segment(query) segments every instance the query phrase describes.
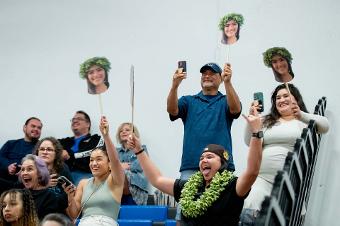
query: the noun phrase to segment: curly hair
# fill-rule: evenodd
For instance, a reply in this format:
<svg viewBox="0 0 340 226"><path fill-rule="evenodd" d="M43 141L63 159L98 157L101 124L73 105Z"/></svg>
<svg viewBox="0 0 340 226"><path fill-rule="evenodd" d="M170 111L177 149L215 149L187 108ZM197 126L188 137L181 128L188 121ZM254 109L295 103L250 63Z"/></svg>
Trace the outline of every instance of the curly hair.
<svg viewBox="0 0 340 226"><path fill-rule="evenodd" d="M281 90L286 88L285 84L280 84L280 85L276 87L272 94L271 98L271 102L272 106L271 105L270 113L264 117L264 121L263 123L264 127L271 128L278 120L281 116L276 107L276 99L277 93ZM291 94L294 96L301 111L308 113L308 111L304 102L301 94L297 87L296 88L293 84L287 83Z"/></svg>
<svg viewBox="0 0 340 226"><path fill-rule="evenodd" d="M62 171L63 167L63 161L62 154L63 148L61 144L56 138L52 137L46 137L42 139L36 144L36 145L34 149L33 154L39 156L39 149L41 145L44 141L50 141L52 144L55 150L55 157L53 161L53 166L51 172L50 170L50 174L55 173L59 174Z"/></svg>
<svg viewBox="0 0 340 226"><path fill-rule="evenodd" d="M31 194L29 190L27 189L10 189L10 190L3 192L0 198L0 203L2 204L4 201L5 196L9 195L11 200L15 200L18 194L20 200L22 200L23 206L22 211L23 209L23 215L22 217L18 219L20 225L31 226L36 226L39 224L39 220L37 216L35 204ZM0 222L0 226L8 226L12 224L10 223L5 221L3 214L3 205L1 205L1 213Z"/></svg>

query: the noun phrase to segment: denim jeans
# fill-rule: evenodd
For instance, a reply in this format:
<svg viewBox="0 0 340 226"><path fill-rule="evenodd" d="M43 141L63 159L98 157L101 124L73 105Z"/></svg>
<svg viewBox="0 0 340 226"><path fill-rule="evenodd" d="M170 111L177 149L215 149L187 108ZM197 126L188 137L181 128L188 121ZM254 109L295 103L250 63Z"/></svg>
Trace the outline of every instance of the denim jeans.
<svg viewBox="0 0 340 226"><path fill-rule="evenodd" d="M254 209L243 209L241 213L240 218L239 226L255 226L255 221L259 213L259 211Z"/></svg>

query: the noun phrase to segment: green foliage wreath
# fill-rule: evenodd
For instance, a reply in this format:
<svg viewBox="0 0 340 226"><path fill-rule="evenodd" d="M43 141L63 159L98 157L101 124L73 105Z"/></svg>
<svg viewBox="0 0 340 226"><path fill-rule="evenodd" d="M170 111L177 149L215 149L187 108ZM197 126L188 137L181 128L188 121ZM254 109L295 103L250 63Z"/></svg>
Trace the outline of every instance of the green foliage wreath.
<svg viewBox="0 0 340 226"><path fill-rule="evenodd" d="M222 30L223 31L225 26L228 21L233 20L237 22L239 26L242 26L244 21L244 19L242 15L241 14L231 13L229 14L228 14L221 18L219 25L220 30Z"/></svg>
<svg viewBox="0 0 340 226"><path fill-rule="evenodd" d="M96 65L102 68L108 73L111 68L110 63L107 58L103 57L94 57L87 60L80 65L80 69L79 73L81 78L85 79L87 75L88 70L93 66Z"/></svg>
<svg viewBox="0 0 340 226"><path fill-rule="evenodd" d="M181 206L181 210L184 216L193 218L204 214L204 213L212 204L214 202L218 199L222 191L224 191L226 186L234 177L233 173L225 170L221 174L218 172L216 173L211 182L210 185L198 199L194 200L195 196L198 191L198 187L203 186L203 176L201 172L198 172L191 176L187 183L184 186L182 190L181 197L179 202Z"/></svg>
<svg viewBox="0 0 340 226"><path fill-rule="evenodd" d="M279 55L283 57L287 60L290 65L292 60L293 59L289 51L283 47L274 47L266 50L263 54L263 58L264 64L268 67L272 67L272 59L275 55Z"/></svg>

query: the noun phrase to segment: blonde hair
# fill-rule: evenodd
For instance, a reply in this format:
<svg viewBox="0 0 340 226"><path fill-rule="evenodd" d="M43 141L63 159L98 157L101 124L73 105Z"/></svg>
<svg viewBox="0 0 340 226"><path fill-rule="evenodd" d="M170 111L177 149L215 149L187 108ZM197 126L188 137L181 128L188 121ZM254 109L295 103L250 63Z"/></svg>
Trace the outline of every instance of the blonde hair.
<svg viewBox="0 0 340 226"><path fill-rule="evenodd" d="M140 136L139 132L136 126L129 122L125 122L121 124L120 125L117 130L116 137L116 139L121 145L122 143L120 136L120 133L122 129L125 125L129 126L131 128L133 125L133 132L136 136L137 137L139 138Z"/></svg>

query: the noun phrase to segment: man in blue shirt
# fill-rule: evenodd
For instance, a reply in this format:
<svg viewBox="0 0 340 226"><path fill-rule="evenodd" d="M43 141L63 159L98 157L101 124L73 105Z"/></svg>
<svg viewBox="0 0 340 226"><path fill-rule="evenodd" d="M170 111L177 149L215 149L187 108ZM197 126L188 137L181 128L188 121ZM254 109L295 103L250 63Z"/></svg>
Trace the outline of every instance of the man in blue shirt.
<svg viewBox="0 0 340 226"><path fill-rule="evenodd" d="M0 150L0 177L4 179L13 181L17 181L17 176L15 175L19 170L20 163L22 158L28 154L32 154L33 149L35 145L39 139L41 134L42 124L39 118L33 117L29 117L26 121L23 127L24 138L15 140L10 140L5 143Z"/></svg>
<svg viewBox="0 0 340 226"><path fill-rule="evenodd" d="M212 143L222 145L228 151L229 157L228 170L235 170L232 155L231 125L234 119L238 118L241 112L241 104L237 94L231 82L232 72L230 64L225 64L223 71L216 63L208 63L199 70L202 74L201 79L201 85L202 89L198 94L194 95L182 96L179 100L177 97L177 90L183 79L186 79L186 72L182 72L181 68L175 71L173 78L172 86L167 101L167 110L172 121L181 118L184 125L184 132L182 160L180 170L182 176L185 180L194 172L198 170L198 166L200 154L205 146ZM226 95L224 95L218 91L219 87L222 82L224 83Z"/></svg>
<svg viewBox="0 0 340 226"><path fill-rule="evenodd" d="M202 89L198 94L183 96L179 99L177 94L179 86L186 75L182 68L177 69L173 77L172 85L167 100L167 109L171 121L181 118L184 125L183 147L181 164L180 169L181 174L180 179L186 180L194 173L199 170L199 160L202 150L209 144L215 144L222 145L227 150L229 155L228 164L228 170L235 171L232 155L232 141L230 132L233 119L238 118L241 112L241 104L238 96L231 83L232 72L230 64L225 64L223 71L216 63L206 63L200 70L201 74L201 85ZM218 91L219 87L223 81L227 95L224 95ZM181 219L180 208L177 208L176 220L177 220L177 226Z"/></svg>
<svg viewBox="0 0 340 226"><path fill-rule="evenodd" d="M63 157L66 163L69 167L71 171L72 176L76 185L77 185L80 180L84 178L88 178L92 176L90 168L89 169L90 156L92 149L105 145L99 134L90 134L91 125L91 121L89 116L86 112L79 110L81 111L77 111L71 120L71 128L74 136L60 139L59 140L63 147Z"/></svg>

